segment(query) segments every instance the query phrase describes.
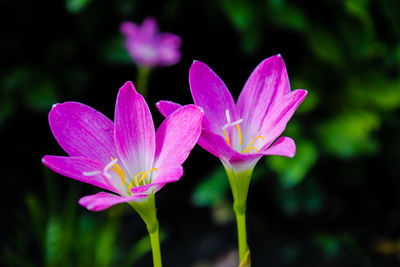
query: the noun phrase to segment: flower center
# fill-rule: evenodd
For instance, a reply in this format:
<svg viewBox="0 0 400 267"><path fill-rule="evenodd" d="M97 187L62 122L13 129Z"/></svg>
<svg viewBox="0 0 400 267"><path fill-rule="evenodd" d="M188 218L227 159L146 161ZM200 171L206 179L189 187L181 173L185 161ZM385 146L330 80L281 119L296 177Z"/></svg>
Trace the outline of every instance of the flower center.
<svg viewBox="0 0 400 267"><path fill-rule="evenodd" d="M244 121L242 120L244 119L240 119L236 121L232 122L231 121L229 110L227 108L226 113L227 122L221 129L223 130L225 137L225 141L227 142L228 146L232 146L233 144L233 139L231 143L231 141L227 129L231 127L236 126L238 132L239 138L239 144L241 147L243 140L242 133L239 124ZM256 140L260 138L264 141L264 137L260 135L258 135L249 143L248 147L241 152L241 154L248 153L249 153L251 149L254 149L256 153L257 152L258 152L257 148L253 146L253 144Z"/></svg>
<svg viewBox="0 0 400 267"><path fill-rule="evenodd" d="M153 171L157 171L157 168L151 168L151 169L145 172L140 172L134 177L134 181L129 183L128 188L129 193L130 191L130 190L133 186L137 187L143 185L151 183L151 180L146 180L147 175Z"/></svg>
<svg viewBox="0 0 400 267"><path fill-rule="evenodd" d="M113 159L115 158L111 157L111 161L105 166L102 172L100 171L83 172L84 177L85 176L92 176L100 174L102 174L109 179L113 178L107 170L111 170L115 172L120 177L122 186L126 186L127 182L126 181L126 175L123 169L119 166L118 161L118 159ZM128 193L131 194L130 191L132 187L137 187L151 183L151 179L146 179L149 173L153 171L157 171L157 168L151 168L151 169L145 172L140 172L136 174L133 180L133 182L131 182L127 185Z"/></svg>

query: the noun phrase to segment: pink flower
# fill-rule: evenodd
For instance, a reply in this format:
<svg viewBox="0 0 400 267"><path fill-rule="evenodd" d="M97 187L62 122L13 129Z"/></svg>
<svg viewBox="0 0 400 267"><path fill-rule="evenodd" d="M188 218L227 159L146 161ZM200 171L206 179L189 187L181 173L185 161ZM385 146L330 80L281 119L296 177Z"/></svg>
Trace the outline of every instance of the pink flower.
<svg viewBox="0 0 400 267"><path fill-rule="evenodd" d="M143 67L152 68L158 66L167 66L176 64L180 59L181 55L179 50L181 43L180 37L174 34L168 33L159 33L158 30L156 21L152 18L146 18L141 26L139 26L131 22L125 22L121 24L121 31L125 36L125 46L135 63Z"/></svg>
<svg viewBox="0 0 400 267"><path fill-rule="evenodd" d="M203 129L198 144L221 160L225 167L234 171L239 172L245 169L252 169L258 160L264 155L279 155L289 157L294 157L296 150L295 142L289 137L279 137L285 129L288 122L299 105L305 98L308 91L299 89L291 91L288 77L284 61L279 54L266 59L259 64L250 76L243 89L236 104L228 89L222 80L205 64L196 60L191 67L189 77L191 92L195 104L204 109ZM159 101L156 106L165 117L178 109L181 105L168 101Z"/></svg>
<svg viewBox="0 0 400 267"><path fill-rule="evenodd" d="M201 124L203 112L200 108L193 105L184 106L166 118L156 132L148 106L143 97L137 93L132 82L127 82L120 88L116 103L114 123L99 112L83 104L75 102L68 102L54 105L49 114L49 124L55 138L69 156L44 156L42 160L45 165L54 171L68 177L97 186L111 192L102 192L80 198L79 203L90 210L97 211L103 210L113 205L125 202L139 201L161 189L165 184L179 180L183 173L182 165L197 141L201 131Z"/></svg>

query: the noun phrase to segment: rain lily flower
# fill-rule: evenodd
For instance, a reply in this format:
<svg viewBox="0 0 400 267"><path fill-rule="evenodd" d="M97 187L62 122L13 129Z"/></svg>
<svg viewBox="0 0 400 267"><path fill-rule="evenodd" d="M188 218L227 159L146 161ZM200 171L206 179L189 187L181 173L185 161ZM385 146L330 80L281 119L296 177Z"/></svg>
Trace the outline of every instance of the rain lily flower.
<svg viewBox="0 0 400 267"><path fill-rule="evenodd" d="M124 22L121 26L121 31L125 37L125 46L133 60L137 64L143 67L152 68L159 66L167 66L176 64L180 59L181 55L179 49L180 49L181 41L180 37L174 34L168 33L161 33L158 31L157 22L152 18L146 18L143 22L141 26L135 24L131 22Z"/></svg>
<svg viewBox="0 0 400 267"><path fill-rule="evenodd" d="M135 24L131 22L125 22L121 24L120 29L125 38L125 46L133 60L138 65L138 70L136 83L142 95L146 98L150 70L155 67L162 66L168 66L173 65L179 62L181 56L180 52L181 40L179 36L171 33L161 33L158 31L157 22L152 18L146 18L143 22L141 26Z"/></svg>
<svg viewBox="0 0 400 267"><path fill-rule="evenodd" d="M240 260L243 261L248 250L246 241L245 216L247 193L253 169L258 160L265 155L279 155L289 157L294 157L296 150L295 142L289 137L279 137L285 129L288 122L297 108L306 97L307 91L298 89L291 92L289 80L284 61L280 55L276 55L262 61L255 69L247 81L236 104L224 82L204 63L196 61L192 64L189 75L191 93L195 104L204 109L203 129L198 144L212 154L220 159L226 170L230 183L234 199L234 209L236 214L238 226ZM182 106L169 101L159 101L156 106L165 117Z"/></svg>
<svg viewBox="0 0 400 267"><path fill-rule="evenodd" d="M119 89L116 105L114 123L99 112L83 104L75 102L68 102L54 105L49 114L49 122L52 133L62 148L66 151L69 156L44 156L42 160L45 165L54 171L65 176L90 184L108 191L86 196L78 200L81 205L92 211L100 211L116 204L126 202L136 209L146 223L151 239L153 250L154 266L161 266L161 262L158 238L158 226L154 198L154 194L166 184L179 180L183 173L182 164L188 156L191 150L195 145L201 132L202 110L194 105L187 105L177 110L165 119L156 132L150 111L143 97L137 93L134 86L130 81Z"/></svg>

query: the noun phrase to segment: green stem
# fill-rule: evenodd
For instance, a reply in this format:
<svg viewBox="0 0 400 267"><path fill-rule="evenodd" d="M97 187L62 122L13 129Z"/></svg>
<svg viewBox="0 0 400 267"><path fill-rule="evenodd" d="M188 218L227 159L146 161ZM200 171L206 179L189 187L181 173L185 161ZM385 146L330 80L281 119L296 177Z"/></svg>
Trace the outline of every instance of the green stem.
<svg viewBox="0 0 400 267"><path fill-rule="evenodd" d="M250 167L247 169L239 171L234 170L231 166L224 166L228 177L231 188L234 201L233 209L235 213L237 225L238 239L239 258L241 263L246 257L246 254L249 250L247 242L246 223L246 203L248 191L253 169L253 167ZM250 262L250 255L247 256L247 261Z"/></svg>
<svg viewBox="0 0 400 267"><path fill-rule="evenodd" d="M161 253L160 249L159 234L159 228L157 224L156 230L153 232L149 232L151 243L153 259L153 266L156 267L162 267Z"/></svg>
<svg viewBox="0 0 400 267"><path fill-rule="evenodd" d="M246 224L246 218L245 211L240 211L240 209L234 208L235 212L237 225L238 239L239 256L240 262L242 262L245 256L248 249L247 241Z"/></svg>
<svg viewBox="0 0 400 267"><path fill-rule="evenodd" d="M129 203L139 214L145 223L150 236L151 245L153 257L153 263L154 267L162 267L161 255L159 237L159 225L156 214L155 199L154 194L150 194L147 198L141 201L133 201Z"/></svg>
<svg viewBox="0 0 400 267"><path fill-rule="evenodd" d="M150 71L150 68L139 66L138 69L137 77L136 82L136 88L141 95L146 98L147 95L148 83Z"/></svg>

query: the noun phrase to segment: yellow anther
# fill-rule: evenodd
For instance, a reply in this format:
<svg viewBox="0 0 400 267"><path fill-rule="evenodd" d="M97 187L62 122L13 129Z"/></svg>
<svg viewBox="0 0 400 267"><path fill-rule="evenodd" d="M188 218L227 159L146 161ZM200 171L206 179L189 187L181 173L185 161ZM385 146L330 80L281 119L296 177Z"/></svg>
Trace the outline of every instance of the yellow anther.
<svg viewBox="0 0 400 267"><path fill-rule="evenodd" d="M138 184L140 184L147 175L146 172L145 174L141 176L142 177L138 180Z"/></svg>
<svg viewBox="0 0 400 267"><path fill-rule="evenodd" d="M229 137L225 129L223 129L223 131L226 137L225 141L226 141L229 146L230 146Z"/></svg>
<svg viewBox="0 0 400 267"><path fill-rule="evenodd" d="M252 145L258 138L262 138L260 139L264 140L264 137L260 135L258 136L256 136L250 143L248 147L244 150L243 150L242 154L247 153L245 152L249 152L250 149L254 149L257 153L259 151L254 147Z"/></svg>
<svg viewBox="0 0 400 267"><path fill-rule="evenodd" d="M157 171L157 168L152 168L146 172L146 175L150 173L150 172L154 170L155 171Z"/></svg>
<svg viewBox="0 0 400 267"><path fill-rule="evenodd" d="M126 176L123 170L118 164L119 163L115 163L110 169L114 171L114 172L118 174L121 180L122 185L125 186L126 182L125 183L125 178ZM112 162L114 160L112 156L111 158Z"/></svg>
<svg viewBox="0 0 400 267"><path fill-rule="evenodd" d="M139 182L142 181L146 175L146 173L144 172L139 172L134 178L134 182L136 187L140 186L139 185ZM138 177L141 176L142 176L140 180L140 181L138 181Z"/></svg>
<svg viewBox="0 0 400 267"><path fill-rule="evenodd" d="M133 187L133 183L131 181L128 186L128 192L130 193L131 188Z"/></svg>
<svg viewBox="0 0 400 267"><path fill-rule="evenodd" d="M243 154L247 152L249 152L250 149L254 149L256 153L257 152L259 151L254 147L253 148L252 146L247 148L241 153Z"/></svg>
<svg viewBox="0 0 400 267"><path fill-rule="evenodd" d="M145 179L150 172L154 170L155 171L157 171L157 168L151 168L151 169L147 171L143 177L139 180L139 184L143 179ZM146 180L145 182L147 182Z"/></svg>
<svg viewBox="0 0 400 267"><path fill-rule="evenodd" d="M242 145L242 135L241 130L239 124L236 125L237 127L240 139L240 145Z"/></svg>

